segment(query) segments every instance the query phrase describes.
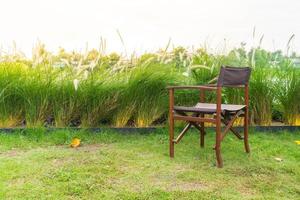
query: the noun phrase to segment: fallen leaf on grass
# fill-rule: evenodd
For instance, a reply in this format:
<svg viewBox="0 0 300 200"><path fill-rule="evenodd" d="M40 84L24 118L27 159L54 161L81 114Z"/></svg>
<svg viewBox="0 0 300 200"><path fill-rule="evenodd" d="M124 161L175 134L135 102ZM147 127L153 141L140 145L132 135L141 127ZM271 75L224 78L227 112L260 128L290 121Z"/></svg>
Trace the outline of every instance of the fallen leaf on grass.
<svg viewBox="0 0 300 200"><path fill-rule="evenodd" d="M278 157L277 157L273 159L277 160L275 161L281 162L284 160Z"/></svg>
<svg viewBox="0 0 300 200"><path fill-rule="evenodd" d="M82 141L78 138L74 138L72 141L70 146L74 148L81 146L80 145L80 141Z"/></svg>

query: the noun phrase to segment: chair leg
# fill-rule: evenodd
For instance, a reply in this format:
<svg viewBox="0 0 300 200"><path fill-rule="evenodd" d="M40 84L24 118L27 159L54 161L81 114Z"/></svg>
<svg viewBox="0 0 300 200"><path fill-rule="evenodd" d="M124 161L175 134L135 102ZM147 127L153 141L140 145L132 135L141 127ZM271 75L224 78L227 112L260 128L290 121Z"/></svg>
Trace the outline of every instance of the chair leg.
<svg viewBox="0 0 300 200"><path fill-rule="evenodd" d="M249 124L248 113L246 112L244 119L244 144L246 153L250 153L250 150L248 138L248 134Z"/></svg>
<svg viewBox="0 0 300 200"><path fill-rule="evenodd" d="M169 154L172 159L174 156L174 120L173 115L170 115L169 120Z"/></svg>
<svg viewBox="0 0 300 200"><path fill-rule="evenodd" d="M205 130L204 123L204 122L199 123L201 124L200 139L200 145L203 149L204 145L205 136L205 132L204 128Z"/></svg>
<svg viewBox="0 0 300 200"><path fill-rule="evenodd" d="M222 136L221 129L221 123L219 119L219 122L216 123L216 144L215 148L216 154L217 166L218 168L222 168L223 166L223 162L221 154L221 140Z"/></svg>

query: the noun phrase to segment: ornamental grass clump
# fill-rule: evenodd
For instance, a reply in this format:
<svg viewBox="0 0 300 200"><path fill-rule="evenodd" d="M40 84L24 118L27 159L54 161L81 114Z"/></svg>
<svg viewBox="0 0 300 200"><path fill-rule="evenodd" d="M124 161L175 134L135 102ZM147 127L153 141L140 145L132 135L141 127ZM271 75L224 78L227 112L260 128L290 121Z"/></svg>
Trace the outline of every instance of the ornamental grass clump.
<svg viewBox="0 0 300 200"><path fill-rule="evenodd" d="M274 82L273 77L273 71L269 68L260 68L256 67L252 72L250 82L250 107L251 117L254 123L260 125L271 125L272 121L272 108L275 97L275 92L273 82Z"/></svg>
<svg viewBox="0 0 300 200"><path fill-rule="evenodd" d="M283 114L283 117L285 124L292 125L300 125L298 121L300 118L300 70L296 68L293 65L290 60L285 60L285 62L280 64L280 68L276 69L276 84L275 84L277 92L276 93L276 97L277 97L280 108Z"/></svg>
<svg viewBox="0 0 300 200"><path fill-rule="evenodd" d="M24 107L25 99L23 95L23 90L22 86L24 85L25 81L25 75L28 69L28 66L22 63L8 63L4 62L0 64L0 86L1 90L0 95L0 123L1 127L12 127L21 125L25 117L25 109Z"/></svg>
<svg viewBox="0 0 300 200"><path fill-rule="evenodd" d="M138 66L131 71L124 74L125 78L125 83L122 89L120 97L120 103L116 114L114 117L114 122L115 126L126 126L131 120L131 125L139 127L144 127L149 126L156 120L160 118L163 114L167 112L168 108L168 95L166 89L167 85L175 84L176 79L181 75L177 73L172 71L171 67L165 64L161 64L154 62L146 65Z"/></svg>

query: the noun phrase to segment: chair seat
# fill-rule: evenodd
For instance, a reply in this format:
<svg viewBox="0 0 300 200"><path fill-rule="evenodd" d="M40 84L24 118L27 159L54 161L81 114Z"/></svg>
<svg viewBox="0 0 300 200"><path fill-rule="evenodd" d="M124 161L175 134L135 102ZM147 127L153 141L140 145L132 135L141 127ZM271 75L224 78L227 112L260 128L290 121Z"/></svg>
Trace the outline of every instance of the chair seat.
<svg viewBox="0 0 300 200"><path fill-rule="evenodd" d="M185 106L174 106L174 110L176 111L189 112L203 113L210 114L216 113L216 109L217 105L216 104L208 103L198 103L194 106L189 107ZM224 112L236 112L245 108L247 106L243 105L225 104L221 104L221 111Z"/></svg>

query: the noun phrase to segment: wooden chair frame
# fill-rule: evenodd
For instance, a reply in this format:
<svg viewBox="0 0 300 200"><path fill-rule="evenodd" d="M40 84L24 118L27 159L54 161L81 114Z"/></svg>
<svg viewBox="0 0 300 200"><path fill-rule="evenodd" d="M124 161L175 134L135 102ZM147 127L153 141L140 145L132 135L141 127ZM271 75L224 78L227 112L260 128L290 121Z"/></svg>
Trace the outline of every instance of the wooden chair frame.
<svg viewBox="0 0 300 200"><path fill-rule="evenodd" d="M169 91L169 153L171 158L175 157L174 156L174 145L179 143L188 130L193 126L200 131L200 146L204 147L205 128L204 123L209 122L215 124L216 128L216 134L215 145L214 149L216 154L217 167L223 167L223 162L221 154L221 143L225 136L230 131L239 139L244 141L244 147L246 152L250 154L250 149L248 139L249 117L249 88L247 83L246 85L234 86L225 86L230 87L244 89L244 104L245 106L243 110L240 110L233 114L229 120L224 114L221 109L222 101L222 86L216 85L194 86L176 86L166 87ZM205 91L212 91L216 92L216 110L214 118L205 118L205 115L202 113L189 116L183 112L175 113L174 108L174 94L175 90L181 90L184 89L191 89L200 91L200 102L205 102ZM182 120L188 123L183 130L175 140L174 137L174 124L175 120ZM239 117L244 117L244 121L243 128L244 136L242 136L232 127L235 121ZM225 128L223 132L222 131L221 123L225 124Z"/></svg>

